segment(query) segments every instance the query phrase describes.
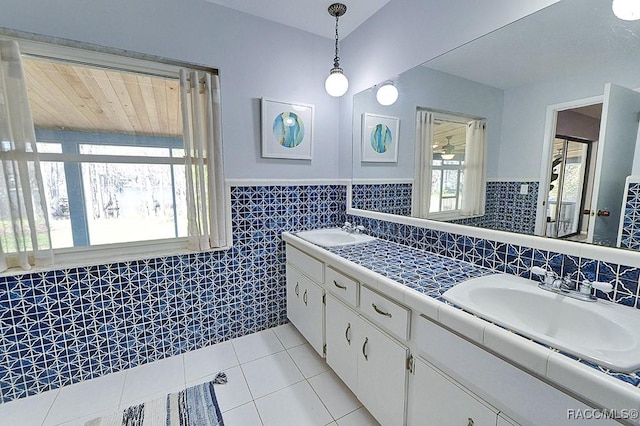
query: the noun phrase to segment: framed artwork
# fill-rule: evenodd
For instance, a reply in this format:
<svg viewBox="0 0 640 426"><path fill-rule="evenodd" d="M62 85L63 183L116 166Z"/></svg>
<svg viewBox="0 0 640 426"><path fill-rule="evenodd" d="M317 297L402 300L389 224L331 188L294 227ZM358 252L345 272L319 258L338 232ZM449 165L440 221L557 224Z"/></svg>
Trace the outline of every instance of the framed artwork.
<svg viewBox="0 0 640 426"><path fill-rule="evenodd" d="M399 126L399 118L369 113L363 113L362 120L362 162L397 162Z"/></svg>
<svg viewBox="0 0 640 426"><path fill-rule="evenodd" d="M314 117L314 106L305 104L284 102L261 98L261 123L262 157L267 158L298 159L312 160L313 121Z"/></svg>

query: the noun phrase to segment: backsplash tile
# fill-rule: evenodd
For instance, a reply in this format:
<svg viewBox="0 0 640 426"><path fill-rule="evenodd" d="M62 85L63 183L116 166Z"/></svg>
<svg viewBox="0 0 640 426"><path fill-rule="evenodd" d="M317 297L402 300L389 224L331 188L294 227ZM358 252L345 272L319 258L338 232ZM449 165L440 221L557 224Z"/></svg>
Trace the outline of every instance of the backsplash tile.
<svg viewBox="0 0 640 426"><path fill-rule="evenodd" d="M535 181L489 181L486 185L486 193L485 212L484 216L452 220L451 223L466 225L531 235L535 234L535 221L537 210L537 204L539 188L539 182ZM529 191L525 194L520 194L522 185L527 185Z"/></svg>
<svg viewBox="0 0 640 426"><path fill-rule="evenodd" d="M358 209L405 216L411 216L412 200L412 183L385 183L381 184L352 184L352 207Z"/></svg>
<svg viewBox="0 0 640 426"><path fill-rule="evenodd" d="M628 184L623 213L623 225L620 244L621 247L636 250L640 250L640 183L630 183Z"/></svg>
<svg viewBox="0 0 640 426"><path fill-rule="evenodd" d="M232 215L234 247L228 250L165 257L4 277L0 278L0 403L135 366L278 325L286 322L284 252L280 234L285 231L337 226L345 221L346 187L342 185L314 185L310 186L238 186L231 189Z"/></svg>

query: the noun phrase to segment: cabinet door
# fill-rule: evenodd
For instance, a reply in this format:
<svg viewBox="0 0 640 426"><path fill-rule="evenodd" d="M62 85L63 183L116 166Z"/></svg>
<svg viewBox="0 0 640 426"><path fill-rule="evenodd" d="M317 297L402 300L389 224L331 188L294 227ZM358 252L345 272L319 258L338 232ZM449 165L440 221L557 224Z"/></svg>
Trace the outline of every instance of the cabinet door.
<svg viewBox="0 0 640 426"><path fill-rule="evenodd" d="M287 294L286 293L287 306L287 317L300 331L300 326L303 319L302 307L300 299L301 295L301 288L303 281L303 276L297 269L288 264L286 266Z"/></svg>
<svg viewBox="0 0 640 426"><path fill-rule="evenodd" d="M396 426L405 424L405 404L407 371L406 367L407 357L407 348L401 345L365 320L361 320L360 340L358 342L358 389L356 393L363 404L382 425Z"/></svg>
<svg viewBox="0 0 640 426"><path fill-rule="evenodd" d="M300 296L301 309L303 318L301 324L301 332L305 337L313 348L317 351L320 356L324 356L324 306L323 299L324 291L321 287L304 277L304 284Z"/></svg>
<svg viewBox="0 0 640 426"><path fill-rule="evenodd" d="M354 393L357 392L357 365L360 324L360 320L358 316L335 297L331 294L327 294L326 305L326 325L327 363L342 380Z"/></svg>
<svg viewBox="0 0 640 426"><path fill-rule="evenodd" d="M289 319L311 345L319 354L323 355L324 337L324 318L323 289L313 282L294 267L288 264L286 265L287 284L287 315Z"/></svg>
<svg viewBox="0 0 640 426"><path fill-rule="evenodd" d="M441 425L455 425L492 426L496 425L498 413L462 388L438 371L420 359L416 359L414 365L414 374L412 380L411 392L408 403L408 425L426 424Z"/></svg>

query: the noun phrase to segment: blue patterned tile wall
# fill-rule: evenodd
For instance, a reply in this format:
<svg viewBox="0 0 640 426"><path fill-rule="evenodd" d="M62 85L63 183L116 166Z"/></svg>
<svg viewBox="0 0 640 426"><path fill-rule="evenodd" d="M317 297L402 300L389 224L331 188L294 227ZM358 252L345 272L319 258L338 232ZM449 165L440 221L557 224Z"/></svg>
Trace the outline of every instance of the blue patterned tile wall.
<svg viewBox="0 0 640 426"><path fill-rule="evenodd" d="M620 247L636 250L640 250L640 183L630 183L628 187L623 214L623 225Z"/></svg>
<svg viewBox="0 0 640 426"><path fill-rule="evenodd" d="M345 222L346 186L321 186L234 187L231 192L234 247L229 250L166 257L5 277L0 278L0 403L135 366L278 325L286 321L284 250L280 235L284 231L336 226Z"/></svg>
<svg viewBox="0 0 640 426"><path fill-rule="evenodd" d="M550 269L562 276L570 275L572 279L580 281L587 279L592 281L609 282L614 286L614 291L607 294L597 291L596 295L603 299L640 309L640 266L614 264L593 259L576 257L554 252L478 238L380 220L349 215L348 220L357 225L363 225L367 233L381 238L452 258L465 261L497 271L525 277L532 278L529 269L533 266L540 266L546 269Z"/></svg>
<svg viewBox="0 0 640 426"><path fill-rule="evenodd" d="M533 235L535 230L539 184L537 181L522 181L518 182L508 181L491 181L486 184L486 194L485 215L479 217L459 219L450 221L454 223L510 232ZM522 184L528 185L528 194L519 194Z"/></svg>
<svg viewBox="0 0 640 426"><path fill-rule="evenodd" d="M356 184L352 185L352 204L353 208L384 213L406 216L411 216L412 198L412 183L385 183L383 184Z"/></svg>
<svg viewBox="0 0 640 426"><path fill-rule="evenodd" d="M535 220L537 211L537 207L539 184L537 181L522 182L487 182L487 206L486 210L488 214L492 215L492 229L531 235L535 234ZM528 185L528 194L520 194L521 185Z"/></svg>

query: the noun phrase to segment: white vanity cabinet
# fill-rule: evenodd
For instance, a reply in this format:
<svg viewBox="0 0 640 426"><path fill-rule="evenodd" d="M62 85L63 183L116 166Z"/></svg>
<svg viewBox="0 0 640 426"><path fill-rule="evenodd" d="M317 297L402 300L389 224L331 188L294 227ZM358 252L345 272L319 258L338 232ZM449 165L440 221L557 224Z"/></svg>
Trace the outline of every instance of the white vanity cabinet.
<svg viewBox="0 0 640 426"><path fill-rule="evenodd" d="M407 363L408 349L362 317L332 294L328 294L326 300L326 327L327 361L329 365L347 385L375 418L383 425L405 425L405 406L407 382Z"/></svg>
<svg viewBox="0 0 640 426"><path fill-rule="evenodd" d="M496 425L498 420L498 411L462 388L457 383L440 371L420 358L416 358L414 364L411 392L409 402L408 425L434 424L432 425L492 426Z"/></svg>
<svg viewBox="0 0 640 426"><path fill-rule="evenodd" d="M286 268L288 317L319 354L326 354L327 363L354 393L364 406L381 424L390 426L455 425L468 426L571 425L576 422L568 417L567 410L591 410L591 406L541 378L549 367L558 363L553 354L549 355L537 346L532 350L506 331L478 320L465 321L464 313L441 303L409 292L404 293L372 272L345 262L320 249L302 244L286 245L287 261ZM513 359L526 361L529 369L520 368ZM584 384L587 379L568 376L568 380ZM597 424L617 424L611 419L601 419ZM493 345L490 352L482 345L488 341ZM284 240L297 242L295 238L288 235ZM577 393L579 386L571 386Z"/></svg>
<svg viewBox="0 0 640 426"><path fill-rule="evenodd" d="M287 284L287 314L289 319L317 352L322 356L324 355L324 306L323 302L324 290L322 286L324 265L316 259L290 246L287 246L286 280Z"/></svg>

